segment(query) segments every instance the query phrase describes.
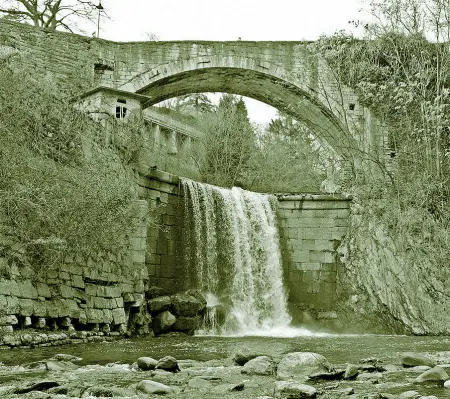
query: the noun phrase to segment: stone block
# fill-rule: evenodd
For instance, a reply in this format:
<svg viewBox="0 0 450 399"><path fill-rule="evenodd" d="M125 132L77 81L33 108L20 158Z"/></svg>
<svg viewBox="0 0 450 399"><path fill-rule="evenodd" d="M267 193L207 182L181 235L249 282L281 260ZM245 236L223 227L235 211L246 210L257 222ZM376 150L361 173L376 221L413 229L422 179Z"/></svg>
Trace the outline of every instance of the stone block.
<svg viewBox="0 0 450 399"><path fill-rule="evenodd" d="M0 280L0 295L11 295L11 290L10 286L11 282L8 280ZM5 258L0 258L0 259L4 259Z"/></svg>
<svg viewBox="0 0 450 399"><path fill-rule="evenodd" d="M19 298L19 300L20 314L23 316L32 316L34 311L33 300L26 298Z"/></svg>
<svg viewBox="0 0 450 399"><path fill-rule="evenodd" d="M102 322L105 323L112 324L113 322L113 317L112 310L108 309L103 309L102 314L103 312L103 318Z"/></svg>
<svg viewBox="0 0 450 399"><path fill-rule="evenodd" d="M0 309L4 310L7 309L7 296L0 294Z"/></svg>
<svg viewBox="0 0 450 399"><path fill-rule="evenodd" d="M86 311L86 319L87 323L102 323L104 319L104 317L103 310L99 309L88 308L84 311Z"/></svg>
<svg viewBox="0 0 450 399"><path fill-rule="evenodd" d="M70 287L66 285L60 285L59 288L60 294L62 297L63 298L70 299L74 297L74 293L72 287Z"/></svg>
<svg viewBox="0 0 450 399"><path fill-rule="evenodd" d="M7 315L3 316L0 316L0 326L15 325L19 324L18 323L18 318L14 315Z"/></svg>
<svg viewBox="0 0 450 399"><path fill-rule="evenodd" d="M316 271L321 270L321 263L317 262L306 262L301 264L301 269L305 271Z"/></svg>
<svg viewBox="0 0 450 399"><path fill-rule="evenodd" d="M85 293L90 296L97 296L98 288L98 286L93 284L87 284L85 287Z"/></svg>
<svg viewBox="0 0 450 399"><path fill-rule="evenodd" d="M70 299L68 299L65 301L69 312L68 316L74 319L78 319L80 317L81 311L81 310L75 301Z"/></svg>
<svg viewBox="0 0 450 399"><path fill-rule="evenodd" d="M45 317L47 314L47 306L46 301L34 301L33 304L33 315L36 316L41 317Z"/></svg>
<svg viewBox="0 0 450 399"><path fill-rule="evenodd" d="M99 309L104 309L108 308L108 300L102 297L93 297L93 307Z"/></svg>
<svg viewBox="0 0 450 399"><path fill-rule="evenodd" d="M119 308L123 308L124 304L123 298L121 297L117 298L115 298L116 304L115 308L116 307Z"/></svg>
<svg viewBox="0 0 450 399"><path fill-rule="evenodd" d="M64 271L60 271L58 274L59 279L64 280L70 280L70 275L69 273Z"/></svg>
<svg viewBox="0 0 450 399"><path fill-rule="evenodd" d="M131 261L134 263L145 263L145 250L138 250L140 251L135 250L131 250Z"/></svg>
<svg viewBox="0 0 450 399"><path fill-rule="evenodd" d="M48 285L44 283L36 283L36 287L37 291L39 297L50 298L51 298L51 293Z"/></svg>
<svg viewBox="0 0 450 399"><path fill-rule="evenodd" d="M72 273L71 280L71 285L74 287L81 288L85 288L85 284L83 279L81 275L73 274Z"/></svg>
<svg viewBox="0 0 450 399"><path fill-rule="evenodd" d="M125 324L127 320L126 321L126 317L125 312L123 308L112 309L113 324L116 325Z"/></svg>
<svg viewBox="0 0 450 399"><path fill-rule="evenodd" d="M295 250L292 254L291 259L292 257L292 261L297 262L309 262L310 260L310 251L306 250Z"/></svg>
<svg viewBox="0 0 450 399"><path fill-rule="evenodd" d="M10 314L19 313L20 309L19 300L17 297L13 296L7 296L6 298L7 302L7 306L5 310L7 314Z"/></svg>

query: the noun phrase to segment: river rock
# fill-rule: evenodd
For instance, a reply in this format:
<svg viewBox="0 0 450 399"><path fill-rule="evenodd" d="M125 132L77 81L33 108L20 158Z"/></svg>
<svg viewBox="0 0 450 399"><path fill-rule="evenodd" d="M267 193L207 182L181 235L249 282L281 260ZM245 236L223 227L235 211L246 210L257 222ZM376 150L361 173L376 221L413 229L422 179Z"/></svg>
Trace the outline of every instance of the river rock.
<svg viewBox="0 0 450 399"><path fill-rule="evenodd" d="M139 368L139 369L147 371L148 370L154 370L158 362L154 359L150 357L141 357L137 359L137 364Z"/></svg>
<svg viewBox="0 0 450 399"><path fill-rule="evenodd" d="M308 398L315 398L317 394L317 390L313 387L308 385L302 384L292 381L276 381L275 384L275 398L285 399Z"/></svg>
<svg viewBox="0 0 450 399"><path fill-rule="evenodd" d="M149 394L169 394L173 392L174 390L170 387L161 383L150 380L142 380L144 381L139 382L136 388L139 391Z"/></svg>
<svg viewBox="0 0 450 399"><path fill-rule="evenodd" d="M421 397L420 393L416 391L411 390L409 391L404 392L399 395L399 399L412 399L419 398Z"/></svg>
<svg viewBox="0 0 450 399"><path fill-rule="evenodd" d="M314 373L309 375L309 380L320 381L320 380L325 381L334 380L338 380L342 379L345 373L345 370L341 369L342 370L338 370L329 372L322 372Z"/></svg>
<svg viewBox="0 0 450 399"><path fill-rule="evenodd" d="M82 398L101 397L109 398L120 397L131 397L135 394L129 389L119 387L111 386L93 386L86 389L82 394Z"/></svg>
<svg viewBox="0 0 450 399"><path fill-rule="evenodd" d="M45 362L46 369L49 371L69 371L74 370L78 368L78 366L68 361L57 361L49 360Z"/></svg>
<svg viewBox="0 0 450 399"><path fill-rule="evenodd" d="M271 358L267 356L260 356L246 362L241 371L242 373L250 375L273 375L275 372L275 366Z"/></svg>
<svg viewBox="0 0 450 399"><path fill-rule="evenodd" d="M353 364L348 364L346 367L345 372L343 378L347 380L356 378L359 372L358 366L357 366Z"/></svg>
<svg viewBox="0 0 450 399"><path fill-rule="evenodd" d="M209 388L213 385L212 384L209 380L206 380L200 376L198 376L191 378L188 382L188 386L192 388L201 389Z"/></svg>
<svg viewBox="0 0 450 399"><path fill-rule="evenodd" d="M436 363L435 361L425 356L415 353L407 353L403 355L401 362L404 367L410 367L426 365L425 366L433 367L437 364Z"/></svg>
<svg viewBox="0 0 450 399"><path fill-rule="evenodd" d="M175 316L169 311L167 310L168 311L164 311L153 318L152 327L153 331L157 334L163 333L169 331L171 327L175 324L176 320Z"/></svg>
<svg viewBox="0 0 450 399"><path fill-rule="evenodd" d="M182 316L176 317L176 321L173 326L173 330L178 331L189 333L192 333L201 326L201 320L200 316L188 317Z"/></svg>
<svg viewBox="0 0 450 399"><path fill-rule="evenodd" d="M434 381L442 383L442 384L449 379L449 377L447 373L443 368L439 366L436 366L426 371L417 377L415 380L416 383L422 383L432 381Z"/></svg>
<svg viewBox="0 0 450 399"><path fill-rule="evenodd" d="M155 369L159 369L171 372L175 372L180 371L180 369L177 361L174 357L170 356L165 356L158 361L155 367Z"/></svg>
<svg viewBox="0 0 450 399"><path fill-rule="evenodd" d="M171 296L172 305L172 309L175 315L180 316L185 316L190 317L195 316L201 314L205 310L206 306L206 301L202 301L199 299L187 294L176 294Z"/></svg>
<svg viewBox="0 0 450 399"><path fill-rule="evenodd" d="M450 388L450 380L446 380L448 381L445 381L443 385L445 389L446 388Z"/></svg>
<svg viewBox="0 0 450 399"><path fill-rule="evenodd" d="M292 379L300 382L304 382L308 380L308 375L321 372L329 372L334 370L325 357L319 354L310 352L292 352L294 353L289 353L283 356L278 366L277 373L277 378L280 380L288 380Z"/></svg>
<svg viewBox="0 0 450 399"><path fill-rule="evenodd" d="M411 372L422 373L426 371L431 369L431 367L423 365L424 366L415 366L407 369Z"/></svg>
<svg viewBox="0 0 450 399"><path fill-rule="evenodd" d="M150 312L155 313L164 311L169 309L171 305L171 298L168 296L162 296L151 299L147 302Z"/></svg>
<svg viewBox="0 0 450 399"><path fill-rule="evenodd" d="M235 353L232 360L237 364L241 366L242 366L250 360L260 356L265 356L264 354L251 352L238 352L236 353Z"/></svg>
<svg viewBox="0 0 450 399"><path fill-rule="evenodd" d="M57 354L53 356L48 360L64 361L75 362L79 362L83 359L81 358L73 355L67 354Z"/></svg>
<svg viewBox="0 0 450 399"><path fill-rule="evenodd" d="M14 391L14 393L21 394L23 394L34 391L42 391L55 387L59 386L59 383L54 381L38 381L40 382L35 382L21 387L17 387Z"/></svg>

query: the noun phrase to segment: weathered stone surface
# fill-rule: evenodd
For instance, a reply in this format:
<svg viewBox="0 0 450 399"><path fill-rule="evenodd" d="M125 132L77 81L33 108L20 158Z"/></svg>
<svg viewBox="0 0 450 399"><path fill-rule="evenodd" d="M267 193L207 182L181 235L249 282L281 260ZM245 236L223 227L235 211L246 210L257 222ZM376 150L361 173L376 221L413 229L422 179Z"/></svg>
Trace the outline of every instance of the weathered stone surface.
<svg viewBox="0 0 450 399"><path fill-rule="evenodd" d="M123 398L134 397L134 393L132 390L124 388L112 386L102 386L92 386L86 389L83 394L83 397L90 397L116 398L114 397Z"/></svg>
<svg viewBox="0 0 450 399"><path fill-rule="evenodd" d="M41 381L29 384L26 385L21 387L18 387L13 391L18 394L23 394L34 391L42 391L47 390L51 388L59 386L59 383L55 381L51 381L43 380L45 381Z"/></svg>
<svg viewBox="0 0 450 399"><path fill-rule="evenodd" d="M338 380L342 379L345 373L345 370L341 369L342 370L338 370L329 372L319 372L311 374L308 376L310 381L319 381Z"/></svg>
<svg viewBox="0 0 450 399"><path fill-rule="evenodd" d="M180 371L180 369L177 361L174 357L170 356L165 356L158 361L155 367L155 369L166 370L164 371L175 372Z"/></svg>
<svg viewBox="0 0 450 399"><path fill-rule="evenodd" d="M251 352L247 352L243 351L245 352L238 352L234 354L233 359L234 362L239 365L242 366L250 360L260 356L265 356L264 354L260 353Z"/></svg>
<svg viewBox="0 0 450 399"><path fill-rule="evenodd" d="M436 363L435 361L425 356L415 353L407 353L405 354L404 354L401 361L403 366L408 367L420 366L424 365L426 366L433 367L437 364Z"/></svg>
<svg viewBox="0 0 450 399"><path fill-rule="evenodd" d="M243 367L241 371L242 373L252 375L273 375L275 372L275 365L271 358L267 356L260 356L246 362Z"/></svg>
<svg viewBox="0 0 450 399"><path fill-rule="evenodd" d="M439 366L436 366L426 371L417 377L415 380L416 383L422 383L430 381L435 381L442 384L449 379L449 377L447 373L443 368Z"/></svg>
<svg viewBox="0 0 450 399"><path fill-rule="evenodd" d="M302 384L292 381L276 381L275 384L275 398L286 399L309 398L315 398L317 394L317 390L313 387L308 385Z"/></svg>
<svg viewBox="0 0 450 399"><path fill-rule="evenodd" d="M192 388L201 389L207 389L211 387L212 386L212 382L203 378L200 376L195 376L188 381L188 386Z"/></svg>
<svg viewBox="0 0 450 399"><path fill-rule="evenodd" d="M315 373L332 371L332 368L326 358L319 354L308 352L293 352L283 356L278 366L277 373L277 378L280 380L288 380L292 379L300 382L304 382L308 380L308 376Z"/></svg>
<svg viewBox="0 0 450 399"><path fill-rule="evenodd" d="M137 359L137 361L138 367L143 370L154 370L156 366L158 363L158 361L150 357L141 357Z"/></svg>
<svg viewBox="0 0 450 399"><path fill-rule="evenodd" d="M153 331L158 334L161 333L169 331L171 327L175 324L176 320L175 316L169 311L162 311L164 312L158 314L157 316L153 318L152 327Z"/></svg>
<svg viewBox="0 0 450 399"><path fill-rule="evenodd" d="M149 309L152 313L161 312L169 309L172 303L171 298L168 296L162 296L151 299L147 302L148 304Z"/></svg>
<svg viewBox="0 0 450 399"><path fill-rule="evenodd" d="M18 321L17 316L13 315L8 315L4 316L0 316L0 326L14 325L18 324Z"/></svg>
<svg viewBox="0 0 450 399"><path fill-rule="evenodd" d="M411 391L406 391L402 393L399 395L399 399L414 399L419 398L421 397L420 393L416 391L410 390Z"/></svg>
<svg viewBox="0 0 450 399"><path fill-rule="evenodd" d="M358 374L358 366L357 366L353 364L348 364L346 367L345 372L343 378L348 380L349 379L355 379Z"/></svg>
<svg viewBox="0 0 450 399"><path fill-rule="evenodd" d="M195 330L196 330L201 327L202 320L200 316L188 317L180 316L176 318L176 322L173 324L172 329L175 331L180 331L193 334Z"/></svg>
<svg viewBox="0 0 450 399"><path fill-rule="evenodd" d="M184 294L177 294L171 296L172 308L174 314L180 316L195 316L201 313L206 307L206 301L202 301L190 295Z"/></svg>
<svg viewBox="0 0 450 399"><path fill-rule="evenodd" d="M125 312L123 308L117 308L110 311L112 312L113 322L114 325L117 325L126 323L126 317Z"/></svg>
<svg viewBox="0 0 450 399"><path fill-rule="evenodd" d="M446 380L448 381L445 381L443 386L445 387L443 388L450 388L450 380Z"/></svg>
<svg viewBox="0 0 450 399"><path fill-rule="evenodd" d="M78 368L78 366L69 361L61 361L49 360L45 362L46 368L49 371L67 371L74 370Z"/></svg>
<svg viewBox="0 0 450 399"><path fill-rule="evenodd" d="M173 392L173 388L170 387L161 383L149 380L144 380L140 382L139 382L136 388L139 391L149 394L169 394Z"/></svg>

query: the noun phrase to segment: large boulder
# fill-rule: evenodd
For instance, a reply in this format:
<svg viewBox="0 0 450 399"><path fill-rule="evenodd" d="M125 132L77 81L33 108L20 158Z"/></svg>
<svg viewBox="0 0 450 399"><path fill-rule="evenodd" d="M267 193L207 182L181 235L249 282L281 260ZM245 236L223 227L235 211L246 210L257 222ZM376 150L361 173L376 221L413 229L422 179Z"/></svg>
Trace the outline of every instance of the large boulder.
<svg viewBox="0 0 450 399"><path fill-rule="evenodd" d="M157 362L155 369L166 370L164 371L175 372L180 371L180 369L177 360L171 356L166 356L162 358Z"/></svg>
<svg viewBox="0 0 450 399"><path fill-rule="evenodd" d="M139 369L147 371L150 370L154 370L158 362L154 359L150 357L141 357L137 359L137 364L139 368Z"/></svg>
<svg viewBox="0 0 450 399"><path fill-rule="evenodd" d="M173 313L178 316L183 316L190 317L195 316L201 314L205 310L206 306L206 301L200 299L190 295L186 294L176 294L171 296L172 306Z"/></svg>
<svg viewBox="0 0 450 399"><path fill-rule="evenodd" d="M137 384L136 389L141 392L148 394L169 394L173 392L173 388L170 387L161 383L150 380L143 380Z"/></svg>
<svg viewBox="0 0 450 399"><path fill-rule="evenodd" d="M178 317L177 317L176 321L173 326L173 330L178 331L185 332L191 334L193 334L195 330L199 329L201 326L202 319L198 316L190 317L180 316Z"/></svg>
<svg viewBox="0 0 450 399"><path fill-rule="evenodd" d="M263 354L259 353L244 351L240 352L236 352L233 357L233 361L237 364L241 366L242 366L249 361L255 358L260 356L264 356Z"/></svg>
<svg viewBox="0 0 450 399"><path fill-rule="evenodd" d="M440 366L436 366L426 371L417 377L415 380L416 383L432 382L436 382L443 385L445 381L446 381L450 378L445 370L445 369Z"/></svg>
<svg viewBox="0 0 450 399"><path fill-rule="evenodd" d="M176 321L176 317L169 311L167 310L160 313L156 316L153 319L152 323L152 327L153 331L157 334L163 333L169 331Z"/></svg>
<svg viewBox="0 0 450 399"><path fill-rule="evenodd" d="M307 381L309 375L317 373L333 371L333 367L329 363L325 357L319 354L310 352L292 352L294 353L289 353L283 356L278 366L277 373L277 378L280 380L295 380L299 382L303 382Z"/></svg>
<svg viewBox="0 0 450 399"><path fill-rule="evenodd" d="M171 303L171 298L168 296L162 296L151 299L147 302L149 310L152 313L156 313L164 311L170 309Z"/></svg>
<svg viewBox="0 0 450 399"><path fill-rule="evenodd" d="M275 372L275 367L274 363L270 357L266 356L260 356L246 362L241 371L242 373L252 375L273 375Z"/></svg>
<svg viewBox="0 0 450 399"><path fill-rule="evenodd" d="M407 353L405 354L404 354L401 361L403 366L405 367L426 366L433 367L437 364L434 360L422 355L415 353Z"/></svg>
<svg viewBox="0 0 450 399"><path fill-rule="evenodd" d="M292 381L277 381L275 388L275 398L285 399L308 398L315 398L317 394L317 390L313 387L308 385L302 384Z"/></svg>

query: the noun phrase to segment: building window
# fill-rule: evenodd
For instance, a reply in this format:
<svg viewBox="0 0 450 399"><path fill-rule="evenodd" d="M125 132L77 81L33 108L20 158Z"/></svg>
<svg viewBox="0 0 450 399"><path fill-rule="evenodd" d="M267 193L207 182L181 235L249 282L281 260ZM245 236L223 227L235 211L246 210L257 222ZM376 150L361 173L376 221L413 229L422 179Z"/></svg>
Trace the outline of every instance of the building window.
<svg viewBox="0 0 450 399"><path fill-rule="evenodd" d="M349 109L350 111L354 111L355 107L355 104L354 103L350 103L349 105Z"/></svg>
<svg viewBox="0 0 450 399"><path fill-rule="evenodd" d="M126 117L127 109L124 105L117 105L116 108L116 118L121 119L125 118ZM126 100L124 99L119 99L118 98L117 103L123 104L126 104Z"/></svg>

